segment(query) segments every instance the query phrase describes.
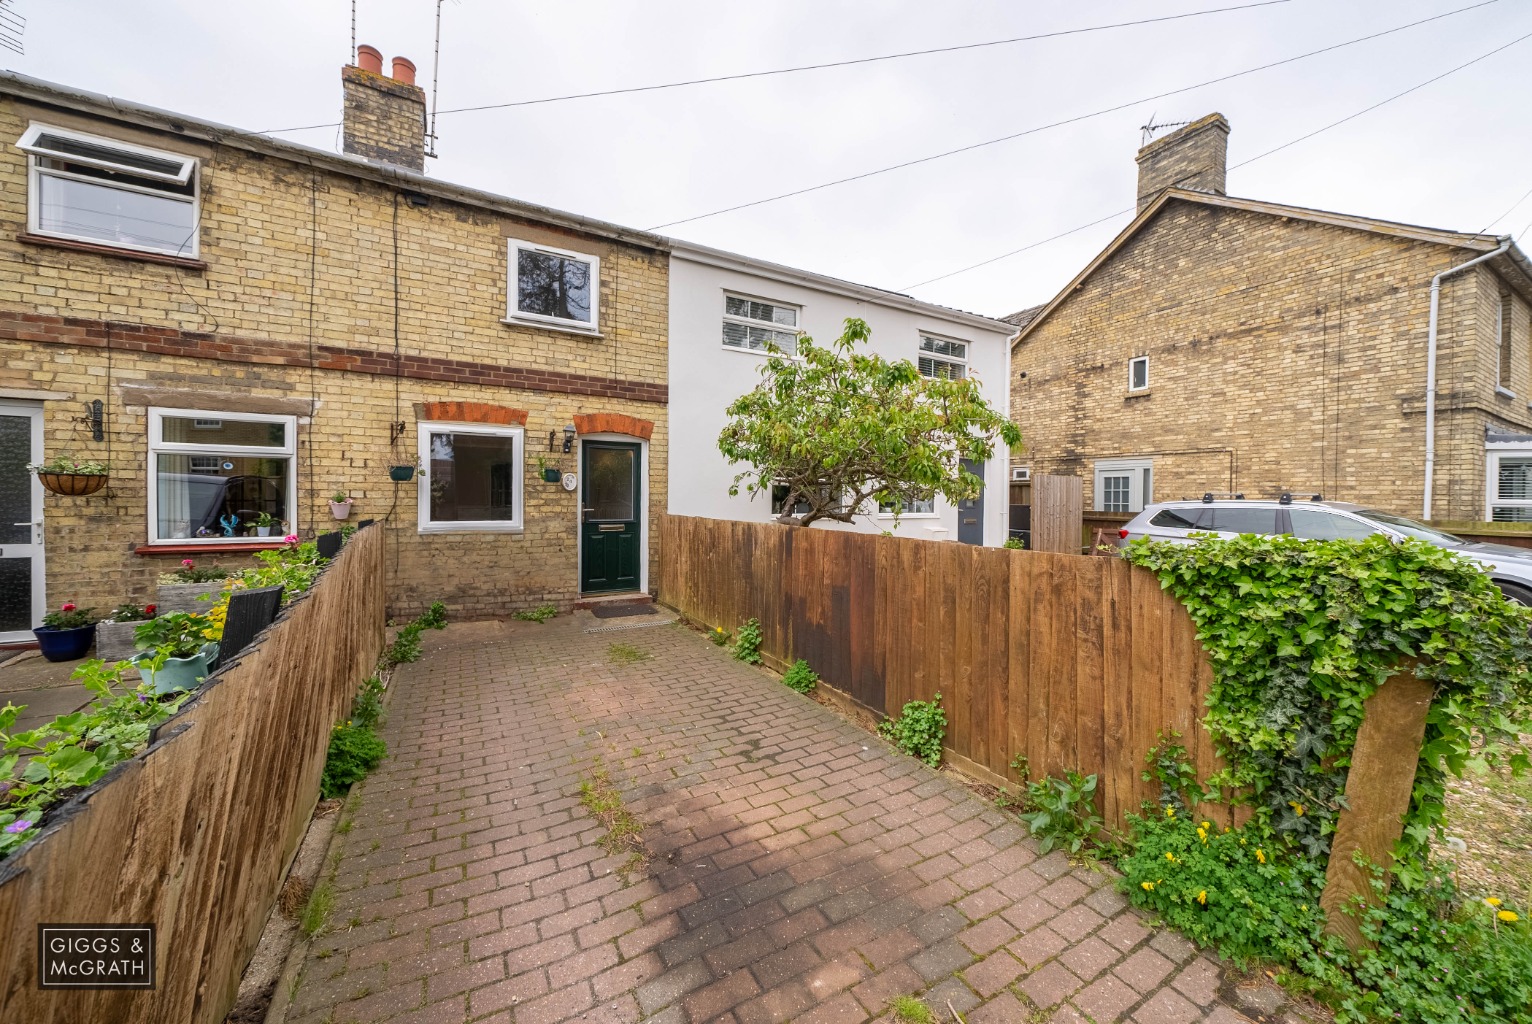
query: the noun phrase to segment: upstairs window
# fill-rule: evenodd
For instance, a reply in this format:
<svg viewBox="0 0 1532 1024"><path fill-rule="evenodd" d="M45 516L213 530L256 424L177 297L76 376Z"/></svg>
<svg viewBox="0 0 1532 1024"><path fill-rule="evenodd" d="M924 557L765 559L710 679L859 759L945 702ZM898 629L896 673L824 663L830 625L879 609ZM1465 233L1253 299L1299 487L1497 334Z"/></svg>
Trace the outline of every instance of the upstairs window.
<svg viewBox="0 0 1532 1024"><path fill-rule="evenodd" d="M509 283L507 320L552 325L594 333L598 326L599 282L599 257L512 240L508 244Z"/></svg>
<svg viewBox="0 0 1532 1024"><path fill-rule="evenodd" d="M1149 359L1146 355L1130 359L1129 370L1129 392L1146 391L1149 387Z"/></svg>
<svg viewBox="0 0 1532 1024"><path fill-rule="evenodd" d="M922 334L920 338L918 365L919 372L924 376L931 378L960 379L966 376L967 343L930 336Z"/></svg>
<svg viewBox="0 0 1532 1024"><path fill-rule="evenodd" d="M765 352L774 347L789 355L795 353L800 317L799 307L727 294L722 327L722 344L727 347L750 351Z"/></svg>
<svg viewBox="0 0 1532 1024"><path fill-rule="evenodd" d="M104 138L33 123L16 143L29 157L28 225L33 234L189 258L198 257L198 166L196 158L149 149Z"/></svg>

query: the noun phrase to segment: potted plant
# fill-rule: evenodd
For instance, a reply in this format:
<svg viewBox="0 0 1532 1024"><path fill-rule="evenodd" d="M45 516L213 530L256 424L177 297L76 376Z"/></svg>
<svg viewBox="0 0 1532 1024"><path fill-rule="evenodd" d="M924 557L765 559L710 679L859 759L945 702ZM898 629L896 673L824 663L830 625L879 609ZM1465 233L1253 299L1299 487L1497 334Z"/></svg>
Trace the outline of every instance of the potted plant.
<svg viewBox="0 0 1532 1024"><path fill-rule="evenodd" d="M135 629L140 622L154 618L158 611L156 604L140 605L125 602L98 624L96 633L97 657L109 662L114 662L129 659L135 652Z"/></svg>
<svg viewBox="0 0 1532 1024"><path fill-rule="evenodd" d="M75 660L85 655L95 638L96 623L93 609L82 609L72 602L64 602L57 611L44 614L42 625L33 630L41 653L48 661L58 662Z"/></svg>
<svg viewBox="0 0 1532 1024"><path fill-rule="evenodd" d="M390 479L395 482L407 482L413 478L415 467L411 465L392 465L389 470Z"/></svg>
<svg viewBox="0 0 1532 1024"><path fill-rule="evenodd" d="M178 612L203 611L211 607L222 589L222 581L231 576L231 570L218 566L198 567L191 558L182 559L181 569L174 572L161 574L158 580L156 602L160 612Z"/></svg>
<svg viewBox="0 0 1532 1024"><path fill-rule="evenodd" d="M43 487L53 493L68 496L81 496L93 494L107 484L109 467L107 463L90 460L81 460L66 456L58 456L42 464L28 464L27 469L35 473Z"/></svg>
<svg viewBox="0 0 1532 1024"><path fill-rule="evenodd" d="M352 499L343 491L338 491L330 498L329 505L334 519L341 521L348 519L352 509Z"/></svg>
<svg viewBox="0 0 1532 1024"><path fill-rule="evenodd" d="M257 537L266 537L270 536L273 528L277 522L274 516L267 512L263 511L258 513L255 518L255 526Z"/></svg>
<svg viewBox="0 0 1532 1024"><path fill-rule="evenodd" d="M193 689L209 674L210 667L218 652L218 626L211 617L194 613L172 612L155 617L138 625L135 630L135 640L140 652L129 659L139 670L156 695Z"/></svg>
<svg viewBox="0 0 1532 1024"><path fill-rule="evenodd" d="M540 476L543 481L551 483L559 483L562 477L562 473L558 467L549 465L544 457L538 456L538 464Z"/></svg>

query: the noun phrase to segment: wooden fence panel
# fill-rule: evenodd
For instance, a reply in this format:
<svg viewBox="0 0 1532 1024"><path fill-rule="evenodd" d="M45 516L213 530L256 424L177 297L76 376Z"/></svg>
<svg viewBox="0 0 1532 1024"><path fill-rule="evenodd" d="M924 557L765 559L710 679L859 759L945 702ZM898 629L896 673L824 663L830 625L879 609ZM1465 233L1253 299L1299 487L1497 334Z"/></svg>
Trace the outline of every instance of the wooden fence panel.
<svg viewBox="0 0 1532 1024"><path fill-rule="evenodd" d="M1032 778L1074 770L1098 774L1099 805L1112 823L1160 794L1156 784L1141 779L1145 755L1164 731L1179 730L1200 778L1220 767L1201 721L1212 675L1188 615L1151 574L1119 560L1045 552L1023 552L839 531L665 516L660 524L663 547L671 555L660 574L660 599L700 623L732 629L753 615L762 621L765 660L778 668L805 658L827 684L879 715L897 715L906 702L942 693L949 720L947 746L970 768L1016 782L1007 765L1017 753L1027 756Z"/></svg>
<svg viewBox="0 0 1532 1024"><path fill-rule="evenodd" d="M312 811L331 729L376 661L384 640L383 535L377 529L358 531L308 595L298 600L251 646L213 677L176 717L163 725L151 746L64 808L36 842L0 864L0 922L9 941L0 945L0 1018L45 1024L100 1020L134 1024L173 1020L212 1024L224 1018ZM38 923L154 923L159 971L155 991L38 990L36 984ZM662 586L680 588L687 577L678 569L662 575Z"/></svg>

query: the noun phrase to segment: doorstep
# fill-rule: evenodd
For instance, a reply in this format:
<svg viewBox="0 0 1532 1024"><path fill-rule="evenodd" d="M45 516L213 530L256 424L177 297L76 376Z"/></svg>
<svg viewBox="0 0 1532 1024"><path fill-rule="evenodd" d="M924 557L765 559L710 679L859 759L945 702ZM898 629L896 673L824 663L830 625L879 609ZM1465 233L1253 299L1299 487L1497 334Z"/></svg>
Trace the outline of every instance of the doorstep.
<svg viewBox="0 0 1532 1024"><path fill-rule="evenodd" d="M654 599L649 593L638 591L621 592L584 595L576 599L573 606L575 610L588 609L601 605L630 603L635 604L648 604L653 603Z"/></svg>

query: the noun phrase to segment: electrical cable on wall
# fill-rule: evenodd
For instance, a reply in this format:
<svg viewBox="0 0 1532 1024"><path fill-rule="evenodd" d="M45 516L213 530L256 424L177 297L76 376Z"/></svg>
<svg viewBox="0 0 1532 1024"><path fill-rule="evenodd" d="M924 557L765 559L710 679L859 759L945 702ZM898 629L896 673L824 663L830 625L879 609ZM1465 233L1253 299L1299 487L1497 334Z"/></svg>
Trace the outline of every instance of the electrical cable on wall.
<svg viewBox="0 0 1532 1024"><path fill-rule="evenodd" d="M312 501L315 494L314 435L317 425L317 393L315 347L315 326L317 283L317 207L318 173L310 163L310 176L311 251L309 265L309 290L307 336L308 358L308 372L310 388L310 410L307 443L307 456L308 486ZM317 532L317 527L313 527L314 512L310 508L311 527ZM294 533L301 529L301 521L294 524Z"/></svg>

